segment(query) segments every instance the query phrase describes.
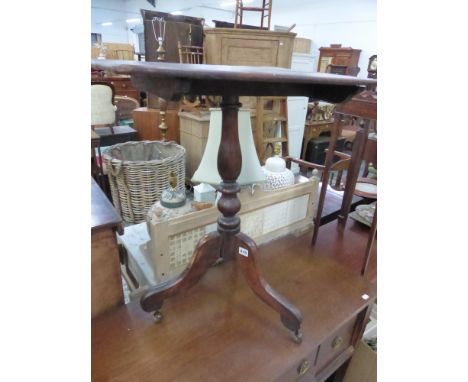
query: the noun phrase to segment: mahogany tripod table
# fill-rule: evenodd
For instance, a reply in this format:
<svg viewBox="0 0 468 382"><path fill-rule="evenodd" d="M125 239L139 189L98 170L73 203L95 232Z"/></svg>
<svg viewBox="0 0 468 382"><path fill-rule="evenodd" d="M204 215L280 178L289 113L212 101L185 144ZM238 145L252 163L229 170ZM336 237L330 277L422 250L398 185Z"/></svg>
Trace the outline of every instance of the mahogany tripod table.
<svg viewBox="0 0 468 382"><path fill-rule="evenodd" d="M239 96L305 96L334 103L339 103L349 98L365 88L376 84L375 80L319 73L302 73L280 68L150 62L92 60L92 68L106 70L119 74L130 74L134 85L138 88L149 92L168 101L178 100L183 96L200 94L222 96L222 131L217 164L222 181L218 188L222 195L218 203L220 214L217 231L202 238L195 249L191 263L181 275L164 283L151 287L142 297L140 302L143 310L154 313L156 321L162 320L161 310L164 300L195 285L203 276L211 265L221 260L225 261L236 258L249 286L260 299L278 313L284 326L293 332L293 339L299 344L302 340L301 326L302 318L301 311L285 298L277 293L260 275L255 262L257 246L251 238L240 232L240 219L237 215L241 206L237 193L241 190L237 180L241 170L242 162L238 131Z"/></svg>

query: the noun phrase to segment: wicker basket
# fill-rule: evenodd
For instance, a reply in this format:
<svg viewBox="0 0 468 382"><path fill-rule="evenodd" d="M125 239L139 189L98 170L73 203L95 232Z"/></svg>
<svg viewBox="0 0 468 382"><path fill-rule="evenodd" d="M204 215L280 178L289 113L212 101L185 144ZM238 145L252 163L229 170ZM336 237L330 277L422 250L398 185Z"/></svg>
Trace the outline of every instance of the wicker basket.
<svg viewBox="0 0 468 382"><path fill-rule="evenodd" d="M169 187L169 178L171 171L176 174L178 181L178 189L185 190L185 148L173 142L151 141L139 141L137 142L127 142L111 146L104 156L104 161L109 178L113 203L120 213L124 221L130 223L139 223L145 221L147 211L160 197L163 190Z"/></svg>

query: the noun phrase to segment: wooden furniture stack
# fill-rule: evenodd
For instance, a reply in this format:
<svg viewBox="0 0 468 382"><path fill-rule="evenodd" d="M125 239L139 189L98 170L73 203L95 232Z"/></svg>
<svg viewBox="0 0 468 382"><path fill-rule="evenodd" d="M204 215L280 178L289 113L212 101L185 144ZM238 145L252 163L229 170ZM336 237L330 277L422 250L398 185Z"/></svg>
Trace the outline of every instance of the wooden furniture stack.
<svg viewBox="0 0 468 382"><path fill-rule="evenodd" d="M342 47L341 44L333 44L328 47L322 47L319 49L320 53L318 65L317 70L319 72L326 72L328 65L336 65L345 66L349 70L353 70L353 68L357 68L361 51L358 49L354 49L350 47Z"/></svg>

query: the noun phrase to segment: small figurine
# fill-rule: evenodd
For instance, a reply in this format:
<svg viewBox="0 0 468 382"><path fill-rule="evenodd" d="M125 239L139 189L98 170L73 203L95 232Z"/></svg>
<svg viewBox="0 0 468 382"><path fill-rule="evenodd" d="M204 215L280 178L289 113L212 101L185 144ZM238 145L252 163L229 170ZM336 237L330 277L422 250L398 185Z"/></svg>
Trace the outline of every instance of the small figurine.
<svg viewBox="0 0 468 382"><path fill-rule="evenodd" d="M266 177L266 181L263 185L264 190L270 191L286 187L294 184L294 175L291 170L287 169L286 166L285 160L279 156L281 149L281 144L276 142L274 149L275 156L267 159L265 165L262 169Z"/></svg>
<svg viewBox="0 0 468 382"><path fill-rule="evenodd" d="M162 206L169 208L177 208L185 205L186 199L185 190L177 190L177 177L175 173L171 171L170 175L169 180L170 187L164 190L161 195L160 202Z"/></svg>

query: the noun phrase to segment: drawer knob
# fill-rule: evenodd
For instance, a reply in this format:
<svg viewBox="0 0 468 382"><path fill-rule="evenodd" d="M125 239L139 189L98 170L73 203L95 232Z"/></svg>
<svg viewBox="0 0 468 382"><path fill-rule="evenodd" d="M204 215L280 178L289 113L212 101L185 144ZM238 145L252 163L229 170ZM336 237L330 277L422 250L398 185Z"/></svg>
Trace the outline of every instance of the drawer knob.
<svg viewBox="0 0 468 382"><path fill-rule="evenodd" d="M343 341L342 337L338 336L337 337L336 336L332 342L332 348L335 349L339 348L343 342Z"/></svg>
<svg viewBox="0 0 468 382"><path fill-rule="evenodd" d="M297 370L299 376L303 376L304 375L309 371L311 364L310 360L304 359L298 367Z"/></svg>

